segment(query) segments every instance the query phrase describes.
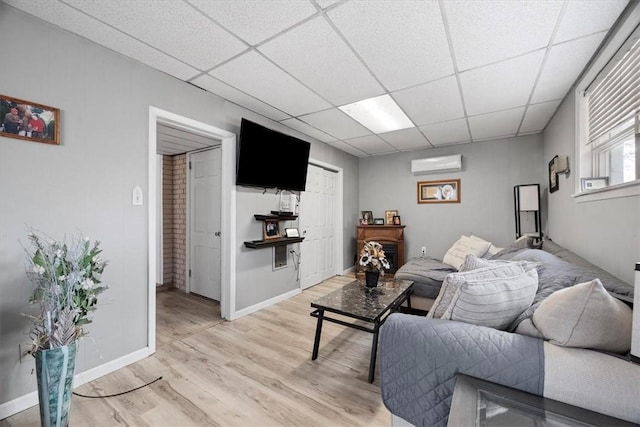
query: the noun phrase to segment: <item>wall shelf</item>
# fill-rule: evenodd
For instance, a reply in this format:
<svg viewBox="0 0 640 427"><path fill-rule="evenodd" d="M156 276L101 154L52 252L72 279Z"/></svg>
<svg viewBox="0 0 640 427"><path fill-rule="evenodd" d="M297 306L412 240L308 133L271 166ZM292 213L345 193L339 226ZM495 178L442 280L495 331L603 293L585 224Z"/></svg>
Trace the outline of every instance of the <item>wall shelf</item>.
<svg viewBox="0 0 640 427"><path fill-rule="evenodd" d="M304 237L290 238L283 237L278 239L263 240L245 241L244 244L247 248L256 249L290 244L302 242L304 239Z"/></svg>
<svg viewBox="0 0 640 427"><path fill-rule="evenodd" d="M253 249L258 249L270 247L281 246L302 242L305 237L282 237L273 239L246 241L244 243L245 247ZM255 214L254 217L257 221L289 221L296 220L299 215L289 214L283 214L276 212L272 212L272 214Z"/></svg>

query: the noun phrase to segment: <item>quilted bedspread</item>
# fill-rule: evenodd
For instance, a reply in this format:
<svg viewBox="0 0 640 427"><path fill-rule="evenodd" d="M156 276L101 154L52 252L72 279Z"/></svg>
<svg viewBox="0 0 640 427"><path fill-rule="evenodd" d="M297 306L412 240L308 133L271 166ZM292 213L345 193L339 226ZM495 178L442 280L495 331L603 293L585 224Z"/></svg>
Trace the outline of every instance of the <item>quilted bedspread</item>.
<svg viewBox="0 0 640 427"><path fill-rule="evenodd" d="M380 383L383 402L391 412L416 426L446 426L452 398L456 375L460 373L539 395L544 393L544 364L543 341L538 339L488 328L457 322L396 313L390 316L381 329L380 342Z"/></svg>

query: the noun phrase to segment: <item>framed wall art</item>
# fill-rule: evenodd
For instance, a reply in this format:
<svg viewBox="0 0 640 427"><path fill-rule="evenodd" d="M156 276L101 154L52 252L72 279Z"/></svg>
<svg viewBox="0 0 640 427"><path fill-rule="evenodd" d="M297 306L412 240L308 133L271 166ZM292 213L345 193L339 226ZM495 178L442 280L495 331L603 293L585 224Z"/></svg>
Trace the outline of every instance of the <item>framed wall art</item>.
<svg viewBox="0 0 640 427"><path fill-rule="evenodd" d="M558 190L559 189L558 174L556 168L556 158L559 156L555 156L549 163L548 165L549 181L549 192L552 193Z"/></svg>
<svg viewBox="0 0 640 427"><path fill-rule="evenodd" d="M0 95L0 136L58 145L60 144L59 134L60 110L56 108L32 102L11 97L4 95Z"/></svg>
<svg viewBox="0 0 640 427"><path fill-rule="evenodd" d="M461 188L460 179L452 179L450 180L426 181L421 181L417 183L417 204L428 203L460 203L461 199Z"/></svg>

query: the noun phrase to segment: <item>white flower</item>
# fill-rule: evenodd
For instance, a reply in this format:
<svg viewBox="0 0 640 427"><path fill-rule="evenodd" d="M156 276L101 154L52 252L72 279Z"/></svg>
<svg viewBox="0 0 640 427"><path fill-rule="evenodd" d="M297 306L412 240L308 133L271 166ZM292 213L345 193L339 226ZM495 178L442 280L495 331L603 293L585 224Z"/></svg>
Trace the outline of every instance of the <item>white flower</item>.
<svg viewBox="0 0 640 427"><path fill-rule="evenodd" d="M63 254L63 251L61 249L57 249L57 251L55 253L56 257L61 258Z"/></svg>
<svg viewBox="0 0 640 427"><path fill-rule="evenodd" d="M88 290L93 288L95 284L91 279L88 278L84 280L81 285L83 289Z"/></svg>
<svg viewBox="0 0 640 427"><path fill-rule="evenodd" d="M58 281L65 281L67 278L67 276L63 275L62 275L58 277Z"/></svg>
<svg viewBox="0 0 640 427"><path fill-rule="evenodd" d="M38 265L34 265L33 268L33 272L39 275L43 275L45 271L44 267Z"/></svg>

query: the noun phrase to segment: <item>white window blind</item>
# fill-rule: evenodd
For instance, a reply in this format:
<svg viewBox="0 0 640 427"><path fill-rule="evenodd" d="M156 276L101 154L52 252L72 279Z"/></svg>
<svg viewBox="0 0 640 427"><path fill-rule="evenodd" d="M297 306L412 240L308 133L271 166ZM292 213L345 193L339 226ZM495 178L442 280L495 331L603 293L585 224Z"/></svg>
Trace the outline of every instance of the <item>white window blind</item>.
<svg viewBox="0 0 640 427"><path fill-rule="evenodd" d="M596 80L594 86L587 93L589 135L587 144L591 144L592 148L607 142L617 134L626 130L629 122L640 110L640 39L636 38L624 47L628 49L614 64L609 68L600 80Z"/></svg>

